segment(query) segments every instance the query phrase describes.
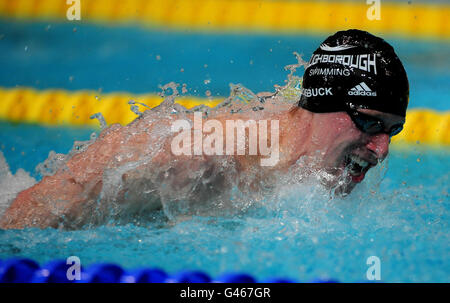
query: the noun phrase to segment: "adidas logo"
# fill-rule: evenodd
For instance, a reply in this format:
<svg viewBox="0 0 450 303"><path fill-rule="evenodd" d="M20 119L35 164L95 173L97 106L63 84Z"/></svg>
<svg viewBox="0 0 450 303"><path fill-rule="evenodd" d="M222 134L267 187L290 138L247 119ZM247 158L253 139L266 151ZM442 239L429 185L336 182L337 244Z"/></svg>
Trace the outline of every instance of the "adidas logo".
<svg viewBox="0 0 450 303"><path fill-rule="evenodd" d="M357 96L377 96L376 92L374 92L363 82L361 82L361 83L357 85L349 91L348 90L348 95Z"/></svg>

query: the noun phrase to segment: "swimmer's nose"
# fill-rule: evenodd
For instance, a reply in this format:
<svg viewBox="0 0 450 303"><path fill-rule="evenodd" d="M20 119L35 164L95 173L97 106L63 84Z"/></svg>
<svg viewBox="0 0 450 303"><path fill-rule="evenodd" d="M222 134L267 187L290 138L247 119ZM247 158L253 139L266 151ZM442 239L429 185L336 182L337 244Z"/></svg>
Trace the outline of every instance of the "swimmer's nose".
<svg viewBox="0 0 450 303"><path fill-rule="evenodd" d="M371 136L370 141L367 143L366 147L373 152L374 152L377 157L378 160L382 160L386 158L388 154L389 148L390 139L389 135L383 133Z"/></svg>

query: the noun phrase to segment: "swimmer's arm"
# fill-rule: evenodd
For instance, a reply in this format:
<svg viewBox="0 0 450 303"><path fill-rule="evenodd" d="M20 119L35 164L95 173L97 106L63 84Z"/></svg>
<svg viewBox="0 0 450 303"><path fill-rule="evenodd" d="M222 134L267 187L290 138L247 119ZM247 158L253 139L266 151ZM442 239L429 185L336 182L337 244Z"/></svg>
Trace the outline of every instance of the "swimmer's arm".
<svg viewBox="0 0 450 303"><path fill-rule="evenodd" d="M83 221L92 216L93 207L102 187L102 177L104 169L114 156L122 138L123 131L120 126L116 125L104 131L98 139L83 152L72 157L63 168L51 176L44 177L41 182L26 190L20 192L0 220L0 229L16 229L28 227L37 227L41 228L50 227L56 227L69 224L75 228L84 223Z"/></svg>
<svg viewBox="0 0 450 303"><path fill-rule="evenodd" d="M135 159L131 158L118 163L116 156L128 154L131 149L138 158L149 150L149 144L153 145L152 132L153 125L149 124L141 125L146 122L141 120L124 127L112 126L103 132L95 142L89 146L87 150L74 156L66 163L65 167L52 176L46 177L38 184L20 193L0 220L0 228L51 227L78 228L89 222L96 221L94 214L101 215L96 210L98 199L103 186L102 182L105 169L117 167ZM123 175L124 187L123 193L132 193L137 180L142 180L157 167L162 174L158 181L154 183L153 190L158 191L159 183L163 182L164 168L170 162L171 172L166 184L173 190L167 194L176 194L177 190L187 189L198 176L192 175L187 172L196 172L200 168L207 174L213 164L208 159L203 157L184 159L178 158L174 161L169 140L152 160L145 165ZM209 189L223 188L221 179L211 180ZM204 195L212 194L208 189L195 191L193 198ZM170 127L167 121L158 120L158 127ZM156 205L158 201L154 201L154 205L146 205L146 209L153 209L161 205ZM152 192L152 188L148 188L147 192ZM140 205L131 205L131 207L140 207ZM138 132L143 129L148 131ZM126 183L130 185L127 189ZM133 200L133 204L138 200Z"/></svg>
<svg viewBox="0 0 450 303"><path fill-rule="evenodd" d="M61 174L57 174L53 176L46 177L39 183L30 188L19 193L16 198L0 220L0 228L5 229L19 229L29 227L35 227L42 228L51 227L55 228L70 222L71 225L88 215L89 207L79 208L73 206L80 205L88 206L87 201L93 200L93 196L86 195L86 191L82 184L78 184L76 180L67 175ZM99 188L89 191L93 194L94 191L99 191Z"/></svg>
<svg viewBox="0 0 450 303"><path fill-rule="evenodd" d="M61 169L52 176L44 177L41 182L20 193L0 219L0 229L17 229L29 227L45 228L50 227L79 228L88 222L94 223L102 220L93 215L102 216L102 211L97 211L99 198L103 185L103 178L105 170L109 168L113 169L128 162L135 160L149 151L149 147L155 143L152 137L153 126L141 120L124 127L114 125L102 132L97 140L92 144L85 151L75 155L66 163L65 167ZM120 194L131 194L138 180L144 180L148 174L153 172L155 167L164 167L171 159L170 141L168 141L159 153L152 160L142 167L129 171L121 177L125 187ZM118 199L125 202L121 207L128 208L138 208L144 205L136 205L136 199ZM181 171L173 185L187 183L186 170L176 169ZM151 199L152 203L143 206L147 211L159 207L158 201ZM158 184L154 184L153 189L149 188L146 192L153 192L157 195ZM159 120L158 127L166 127L166 121ZM130 153L135 154L130 158L123 156ZM136 188L137 193L143 188ZM149 182L144 183L147 187ZM117 158L121 158L120 162Z"/></svg>

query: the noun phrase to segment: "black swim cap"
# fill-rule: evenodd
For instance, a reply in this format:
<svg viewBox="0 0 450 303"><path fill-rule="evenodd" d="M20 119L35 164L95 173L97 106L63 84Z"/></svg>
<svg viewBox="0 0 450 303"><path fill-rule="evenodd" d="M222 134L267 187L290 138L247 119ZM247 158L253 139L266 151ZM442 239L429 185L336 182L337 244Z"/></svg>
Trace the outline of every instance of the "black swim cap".
<svg viewBox="0 0 450 303"><path fill-rule="evenodd" d="M405 70L391 45L382 39L364 31L352 29L345 31L340 31L327 38L313 54L303 76L303 90L298 106L317 113L346 111L352 108L365 108L398 115L405 117L409 99L409 84Z"/></svg>

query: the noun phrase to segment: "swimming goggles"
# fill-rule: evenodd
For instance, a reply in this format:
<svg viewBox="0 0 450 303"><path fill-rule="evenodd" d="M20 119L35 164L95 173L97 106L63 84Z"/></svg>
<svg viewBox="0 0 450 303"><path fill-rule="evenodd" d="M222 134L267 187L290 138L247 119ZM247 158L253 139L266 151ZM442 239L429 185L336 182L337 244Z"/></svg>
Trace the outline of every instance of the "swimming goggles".
<svg viewBox="0 0 450 303"><path fill-rule="evenodd" d="M392 137L398 134L402 131L403 127L403 123L395 124L387 131L384 122L376 117L361 113L353 109L349 109L347 112L358 129L367 134L373 135L381 133L385 133Z"/></svg>

